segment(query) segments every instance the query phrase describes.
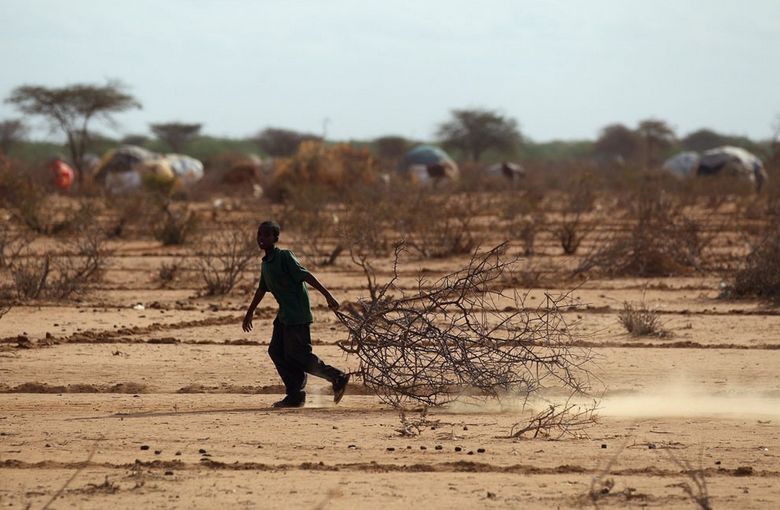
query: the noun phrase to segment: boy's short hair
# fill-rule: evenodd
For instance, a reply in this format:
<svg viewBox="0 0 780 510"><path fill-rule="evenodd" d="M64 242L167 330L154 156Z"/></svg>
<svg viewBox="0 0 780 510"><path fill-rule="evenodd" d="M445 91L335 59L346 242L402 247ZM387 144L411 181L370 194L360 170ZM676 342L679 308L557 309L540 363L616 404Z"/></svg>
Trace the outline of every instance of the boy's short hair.
<svg viewBox="0 0 780 510"><path fill-rule="evenodd" d="M259 236L260 231L265 229L267 230L271 230L278 239L281 229L279 223L272 221L263 221L259 226L257 232Z"/></svg>

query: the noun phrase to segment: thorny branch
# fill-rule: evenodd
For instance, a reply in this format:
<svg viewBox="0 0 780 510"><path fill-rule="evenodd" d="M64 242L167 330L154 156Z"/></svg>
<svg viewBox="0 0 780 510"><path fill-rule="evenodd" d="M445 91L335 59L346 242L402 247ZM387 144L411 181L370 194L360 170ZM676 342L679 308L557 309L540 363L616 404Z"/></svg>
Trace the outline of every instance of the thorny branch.
<svg viewBox="0 0 780 510"><path fill-rule="evenodd" d="M441 405L464 394L498 397L510 393L527 397L533 393L551 385L579 394L586 394L590 388L588 364L592 357L589 350L576 347L563 312L570 309L568 294L555 297L547 293L544 302L536 308L525 308L526 295L503 287L504 276L512 272L516 261L506 256L507 242L484 253L475 253L465 268L431 282L420 276L411 290L400 285L398 266L404 245L396 246L392 278L382 285L377 284L373 269L365 259L353 259L363 269L368 280L370 297L336 313L349 332L349 338L339 346L360 359L358 371L365 385L375 391L381 400L396 407L402 407L407 402L432 406Z"/></svg>

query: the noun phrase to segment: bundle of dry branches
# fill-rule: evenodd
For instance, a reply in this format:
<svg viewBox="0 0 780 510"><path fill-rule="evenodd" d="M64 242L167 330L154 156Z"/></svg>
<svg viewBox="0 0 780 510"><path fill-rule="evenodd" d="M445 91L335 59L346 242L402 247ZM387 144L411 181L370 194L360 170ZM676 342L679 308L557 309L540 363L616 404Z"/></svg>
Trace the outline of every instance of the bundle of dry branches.
<svg viewBox="0 0 780 510"><path fill-rule="evenodd" d="M563 312L569 307L567 294L557 297L549 295L539 307L531 309L525 307L525 295L514 289L504 289L501 283L513 268L516 260L506 257L507 243L485 253L473 255L464 269L447 275L432 283L419 276L413 290L403 289L399 283L398 263L403 247L396 247L393 277L383 285L377 285L374 271L364 258L352 258L363 269L368 279L370 297L344 309L338 316L349 332L349 339L340 345L343 350L360 358L359 373L365 385L374 390L383 401L399 408L408 402L432 406L445 403L464 394L498 397L507 394L527 396L549 385L577 393L586 393L589 388L588 362L592 359L590 351L575 346Z"/></svg>

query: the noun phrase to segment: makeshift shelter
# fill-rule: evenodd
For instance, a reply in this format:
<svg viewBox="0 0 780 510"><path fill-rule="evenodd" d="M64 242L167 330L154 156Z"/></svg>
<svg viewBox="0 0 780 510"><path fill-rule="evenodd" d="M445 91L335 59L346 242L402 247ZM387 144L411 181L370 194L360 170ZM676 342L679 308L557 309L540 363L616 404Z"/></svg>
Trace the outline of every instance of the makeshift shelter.
<svg viewBox="0 0 780 510"><path fill-rule="evenodd" d="M662 166L663 169L676 177L683 178L687 178L696 175L697 169L699 165L700 156L697 152L691 151L687 151L678 154L666 160Z"/></svg>
<svg viewBox="0 0 780 510"><path fill-rule="evenodd" d="M736 177L748 181L759 191L768 177L760 159L745 149L732 146L724 146L713 149L704 152L700 158L697 170L697 176L706 176L719 175Z"/></svg>
<svg viewBox="0 0 780 510"><path fill-rule="evenodd" d="M138 146L126 145L106 152L97 167L95 175L96 182L103 182L112 193L122 193L138 189L144 184L167 184L177 180L186 186L192 185L203 177L204 171L203 164L198 160L189 156L177 154L170 154L163 156Z"/></svg>
<svg viewBox="0 0 780 510"><path fill-rule="evenodd" d="M167 154L164 158L179 181L185 186L189 186L200 180L204 174L204 166L202 162L192 157L179 154Z"/></svg>
<svg viewBox="0 0 780 510"><path fill-rule="evenodd" d="M442 149L438 147L429 145L420 145L408 151L401 161L400 166L401 173L423 183L433 180L437 180L446 178L454 180L458 178L459 174L458 166L450 156Z"/></svg>
<svg viewBox="0 0 780 510"><path fill-rule="evenodd" d="M68 191L72 186L75 179L75 172L71 166L61 159L55 158L50 162L49 167L54 184L59 190Z"/></svg>
<svg viewBox="0 0 780 510"><path fill-rule="evenodd" d="M505 162L496 163L488 167L486 171L489 176L494 177L502 177L512 181L526 177L526 172L522 165L518 163L503 161Z"/></svg>

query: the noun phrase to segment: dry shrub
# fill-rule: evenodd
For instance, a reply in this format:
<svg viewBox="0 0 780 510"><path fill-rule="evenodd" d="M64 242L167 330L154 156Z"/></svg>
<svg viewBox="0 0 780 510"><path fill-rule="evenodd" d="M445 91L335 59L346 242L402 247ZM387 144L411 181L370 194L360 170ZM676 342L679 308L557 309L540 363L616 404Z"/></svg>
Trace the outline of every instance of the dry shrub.
<svg viewBox="0 0 780 510"><path fill-rule="evenodd" d="M126 237L129 231L134 227L141 227L154 219L150 217L149 211L157 209L150 202L148 195L139 192L127 195L117 196L112 197L106 202L110 211L111 225L107 230L109 238L121 238Z"/></svg>
<svg viewBox="0 0 780 510"><path fill-rule="evenodd" d="M473 227L479 208L475 196L467 193L463 194L438 193L423 189L418 189L415 195L408 196L397 204L398 210L395 229L403 236L407 246L426 258L441 258L470 253L479 243L479 237Z"/></svg>
<svg viewBox="0 0 780 510"><path fill-rule="evenodd" d="M76 232L92 221L97 216L95 202L87 199L78 201L48 193L46 186L34 178L32 169L26 169L0 156L0 205L8 210L13 218L34 232L45 235L54 235L71 232Z"/></svg>
<svg viewBox="0 0 780 510"><path fill-rule="evenodd" d="M668 337L669 333L663 327L660 316L657 311L649 308L644 301L637 305L624 301L623 308L618 314L618 320L628 333L635 337L644 336Z"/></svg>
<svg viewBox="0 0 780 510"><path fill-rule="evenodd" d="M544 227L544 215L540 208L543 195L539 190L530 189L524 192L519 192L515 190L509 190L501 195L501 208L500 213L505 222L505 231L508 239L518 239L522 242L524 254L528 256L533 255L535 250L535 243L537 232Z"/></svg>
<svg viewBox="0 0 780 510"><path fill-rule="evenodd" d="M168 201L162 204L160 214L161 218L155 218L158 220L153 227L154 237L165 246L174 245L182 245L196 232L199 223L197 215L186 205L178 207L173 207Z"/></svg>
<svg viewBox="0 0 780 510"><path fill-rule="evenodd" d="M15 230L8 221L3 221L0 225L0 269L5 268L23 252L29 246L32 241L32 237L27 232Z"/></svg>
<svg viewBox="0 0 780 510"><path fill-rule="evenodd" d="M296 154L290 158L281 158L277 160L275 170L266 191L268 197L276 201L284 200L297 190L311 186L320 187L331 192L344 193L354 186L376 182L379 175L379 164L368 150L356 148L346 144L327 145L318 141L305 141L300 146Z"/></svg>
<svg viewBox="0 0 780 510"><path fill-rule="evenodd" d="M66 254L58 254L56 249L40 255L27 250L24 257L19 257L10 264L9 269L13 283L13 289L18 298L25 300L42 298L55 299L66 299L85 290L87 285L100 279L110 253L105 244L105 236L100 230L92 228L85 231L78 237L61 246Z"/></svg>
<svg viewBox="0 0 780 510"><path fill-rule="evenodd" d="M635 199L628 231L617 233L597 244L593 252L587 255L575 271L576 274L596 269L610 276L632 276L647 277L683 274L700 268L704 249L712 238L703 234L702 226L696 221L686 217L681 206L671 197L663 192L656 190L641 195Z"/></svg>
<svg viewBox="0 0 780 510"><path fill-rule="evenodd" d="M694 469L690 463L685 459L678 458L671 450L666 450L672 462L682 469L682 472L691 483L684 481L676 485L682 488L685 493L696 505L700 510L712 510L704 469L702 467L701 457L699 460L699 465L698 469Z"/></svg>
<svg viewBox="0 0 780 510"><path fill-rule="evenodd" d="M592 228L583 221L582 213L578 212L572 213L565 213L562 222L555 231L565 255L572 255L576 253L580 245Z"/></svg>
<svg viewBox="0 0 780 510"><path fill-rule="evenodd" d="M553 235L558 238L565 255L571 255L575 254L588 233L593 230L593 225L586 223L584 216L593 209L596 196L594 187L595 185L594 178L588 173L575 176L569 186L569 190L561 200L563 206L561 211L562 217L561 223L553 229Z"/></svg>
<svg viewBox="0 0 780 510"><path fill-rule="evenodd" d="M227 225L222 227L211 237L202 243L208 246L207 250L199 253L196 262L197 268L205 286L207 295L223 295L229 293L239 282L243 272L250 264L257 252L254 236L248 233L246 229L242 229L237 225Z"/></svg>
<svg viewBox="0 0 780 510"><path fill-rule="evenodd" d="M592 357L589 350L576 347L563 313L567 307L566 296L554 297L550 295L537 309L526 309L522 295L504 290L500 282L516 261L505 259L507 243L485 253L474 254L465 268L430 283L421 275L415 288L406 290L398 285L398 262L403 248L396 248L394 275L388 282L378 286L371 267L365 263L362 267L369 281L370 297L336 314L348 330L349 338L339 346L359 359L358 372L366 386L374 391L382 401L399 408L411 402L428 406L440 405L468 393L497 397L508 392L529 396L548 385L579 393L589 391L588 363Z"/></svg>
<svg viewBox="0 0 780 510"><path fill-rule="evenodd" d="M339 218L338 209L330 203L332 198L326 189L316 185L312 185L294 190L289 194L282 213L282 228L286 231L291 231L296 234L294 243L295 251L309 264L320 266L332 265L344 248L338 236Z"/></svg>
<svg viewBox="0 0 780 510"><path fill-rule="evenodd" d="M597 413L598 405L595 401L590 405L578 404L568 400L566 402L557 404L549 404L546 409L529 418L526 422L514 424L510 431L509 437L518 439L527 437L533 439L541 438L557 440L567 436L574 438L582 438L587 437L586 429L597 423Z"/></svg>
<svg viewBox="0 0 780 510"><path fill-rule="evenodd" d="M385 256L389 254L392 248L391 231L398 204L393 199L394 195L386 186L362 186L352 190L344 204L345 212L338 216L337 232L341 245L349 247L351 252L375 256Z"/></svg>
<svg viewBox="0 0 780 510"><path fill-rule="evenodd" d="M736 297L754 297L774 301L780 301L780 227L775 225L765 233L747 256L743 267L734 275L734 282L728 293Z"/></svg>
<svg viewBox="0 0 780 510"><path fill-rule="evenodd" d="M175 260L169 263L167 262L162 262L158 268L157 275L157 280L163 288L172 284L178 276L183 266L183 260Z"/></svg>

